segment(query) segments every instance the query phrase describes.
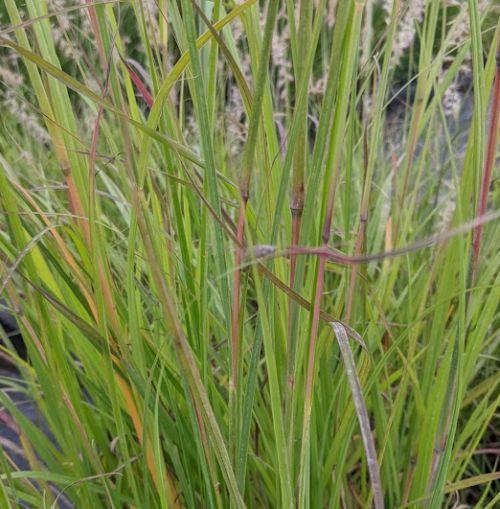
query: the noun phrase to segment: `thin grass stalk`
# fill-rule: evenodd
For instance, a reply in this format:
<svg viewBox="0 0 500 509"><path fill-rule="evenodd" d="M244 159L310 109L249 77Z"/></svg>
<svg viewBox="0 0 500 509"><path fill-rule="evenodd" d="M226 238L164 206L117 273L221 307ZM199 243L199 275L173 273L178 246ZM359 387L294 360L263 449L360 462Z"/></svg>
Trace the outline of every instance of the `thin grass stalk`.
<svg viewBox="0 0 500 509"><path fill-rule="evenodd" d="M274 0L269 3L259 60L251 110L250 115L248 133L243 156L243 169L240 178L240 203L236 234L237 242L235 256L236 269L234 273L232 299L231 328L231 369L229 389L230 401L230 422L233 460L236 464L238 481L241 488L244 483L244 466L236 461L239 449L240 431L240 399L238 395L240 365L240 361L241 291L241 274L242 250L245 243L245 233L246 209L250 194L251 177L254 170L255 153L259 126L261 122L261 114L270 57L272 38L278 11L279 1Z"/></svg>
<svg viewBox="0 0 500 509"><path fill-rule="evenodd" d="M317 10L318 15L314 19L310 42L308 45L303 74L296 88L296 102L287 138L287 149L282 168L277 195L274 206L271 234L269 240L271 244L275 244L281 223L281 217L285 201L294 153L294 148L303 126L300 120L302 117L302 110L307 109L308 87L309 78L312 71L313 64L321 29L323 25L323 12L328 0L321 0ZM347 6L346 11L349 12L350 2L345 4Z"/></svg>
<svg viewBox="0 0 500 509"><path fill-rule="evenodd" d="M356 54L355 45L358 41L364 4L360 2L354 2L352 10L349 31L349 35L345 44L343 66L338 96L338 104L334 119L330 142L328 164L331 173L325 178L327 191L325 203L326 211L321 236L324 249L328 249L335 197L341 157L341 145L340 140L343 135L346 122L348 100L355 69ZM310 434L310 427L315 366L315 354L319 325L320 304L323 291L325 266L328 259L324 256L320 256L316 277L315 290L312 313L307 366L304 394L303 416L299 479L299 504L305 506L309 497Z"/></svg>
<svg viewBox="0 0 500 509"><path fill-rule="evenodd" d="M304 176L307 163L308 129L307 108L303 108L300 112L302 118L297 118L297 122L302 123L302 129L298 135L296 147L290 147L294 152L292 183L292 193L290 205L290 211L292 219L291 247L298 246L300 239L301 221L304 205ZM296 71L295 75L296 83L302 83L304 73L308 71L306 65L308 42L311 38L313 6L312 0L301 0L300 5L297 58L295 62ZM297 307L293 300L289 300L288 317L288 330L286 388L287 394L285 405L288 411L291 405L292 394L296 335L297 335L295 319L294 315L297 313ZM290 257L290 269L289 284L290 288L295 288L295 278L297 259L293 253ZM304 80L304 86L308 86L309 82L308 75ZM317 12L317 17L323 13Z"/></svg>
<svg viewBox="0 0 500 509"><path fill-rule="evenodd" d="M121 329L118 315L116 311L114 294L109 267L106 255L100 251L103 244L102 235L96 223L95 218L99 216L100 211L96 197L96 162L97 146L99 135L100 124L103 113L103 106L101 105L98 110L92 134L91 145L88 161L88 179L89 185L87 202L89 203L88 226L88 238L86 238L88 249L93 259L93 266L96 267L96 273L94 278L97 283L97 295L102 296L104 303L106 312L113 328L118 337L125 335ZM108 88L108 72L106 72L106 78L105 95ZM101 320L106 321L105 317L101 316ZM109 64L107 64L107 71L109 68Z"/></svg>
<svg viewBox="0 0 500 509"><path fill-rule="evenodd" d="M278 364L275 351L276 347L271 328L271 324L267 313L263 313L259 321L261 329L266 363L270 397L270 402L272 417L272 424L273 442L275 445L275 452L277 459L277 467L275 484L279 485L280 494L276 496L279 507L292 509L295 505L293 486L291 476L288 446L286 438L287 433L283 417L280 381L278 375ZM262 285L258 271L258 266L254 263L253 270L255 287L257 298L259 302L265 302Z"/></svg>
<svg viewBox="0 0 500 509"><path fill-rule="evenodd" d="M294 226L292 230L292 246L298 244L300 233L300 221L304 204L304 177L307 160L308 127L307 112L307 108L303 108L299 113L301 117L297 117L297 122L302 123L302 128L299 132L297 137L296 146L291 148L294 152L292 183L292 193L290 205L290 209ZM300 6L298 40L297 59L295 63L296 70L295 77L296 83L301 83L304 75L304 86L308 86L310 75L306 66L307 60L307 51L312 32L312 25L313 4L312 0L300 0ZM295 269L295 261L293 256L290 261L291 266L290 271L290 275L291 286L293 286L292 272L294 275ZM322 16L323 13L317 12L316 16Z"/></svg>
<svg viewBox="0 0 500 509"><path fill-rule="evenodd" d="M312 309L312 321L308 353L307 372L305 386L304 408L302 434L299 481L299 498L301 506L306 506L307 494L309 483L310 426L312 407L312 391L314 378L315 364L315 351L319 325L319 312L323 287L324 274L326 261L326 257L321 256L319 260L319 265L317 273L317 278L315 294Z"/></svg>
<svg viewBox="0 0 500 509"><path fill-rule="evenodd" d="M93 0L84 0L87 5L87 14L89 18L91 27L97 44L99 57L102 69L105 69L107 65L106 52L105 54L104 46L99 27L98 19L95 5L93 5Z"/></svg>
<svg viewBox="0 0 500 509"><path fill-rule="evenodd" d="M457 325L457 332L452 344L453 350L448 377L449 381L440 418L440 426L437 434L428 486L432 495L431 506L441 507L445 482L445 476L451 457L457 428L460 406L463 396L464 384L460 376L463 371L464 332L463 323ZM465 317L465 293L460 298L461 318ZM462 282L466 283L465 276Z"/></svg>
<svg viewBox="0 0 500 509"><path fill-rule="evenodd" d="M293 0L285 0L286 14L287 14L290 34L290 45L292 60L294 67L298 64L298 53L299 53L297 41L298 37L297 33L296 4Z"/></svg>
<svg viewBox="0 0 500 509"><path fill-rule="evenodd" d="M373 109L373 118L365 118L365 122L371 121L371 127L369 128L370 140L365 159L366 171L359 213L359 223L354 252L356 257L362 255L366 232L366 228L368 219L368 211L374 171L381 141L382 123L384 116L384 103L386 99L389 79L391 52L398 22L399 0L395 0L392 6L391 21L384 47L384 56L380 78L377 84L376 102ZM358 272L357 267L353 267L350 276L347 295L345 317L345 321L349 323L351 316L352 309ZM365 127L368 129L368 123Z"/></svg>
<svg viewBox="0 0 500 509"><path fill-rule="evenodd" d="M232 292L231 333L231 367L229 385L229 393L230 433L231 445L230 449L233 462L237 465L238 438L240 431L240 421L239 417L240 409L238 394L240 367L240 331L241 323L240 319L241 309L241 272L240 268L242 260L242 252L244 244L244 231L246 208L248 200L248 196L244 196L240 189L240 194L241 200L238 217L237 231L236 232L237 244L235 252L235 263L236 269L234 273ZM240 486L242 486L243 481L240 476Z"/></svg>
<svg viewBox="0 0 500 509"><path fill-rule="evenodd" d="M279 4L279 1L274 0L269 3L257 71L257 77L254 90L252 109L250 115L248 133L244 150L243 169L240 184L240 192L243 199L248 199L250 192L250 183L254 168L255 149L260 121L262 105L268 73L267 72L271 50L272 36L276 21Z"/></svg>
<svg viewBox="0 0 500 509"><path fill-rule="evenodd" d="M358 266L354 265L350 273L349 282L346 300L346 305L344 318L347 323L350 323L355 293L356 283L358 272ZM354 256L361 256L364 249L367 221L368 219L366 211L361 211L359 218L359 225L356 237L354 252Z"/></svg>
<svg viewBox="0 0 500 509"><path fill-rule="evenodd" d="M297 142L287 148L293 155L292 193L290 203L290 212L292 221L291 246L296 246L300 243L302 215L304 207L305 187L305 168L308 158L308 109L306 105L297 110L297 124L303 128L297 133ZM290 23L291 42L296 86L303 87L309 87L311 68L307 68L308 45L312 35L311 21L312 23L313 6L311 0L301 0L300 5L298 34L296 34L295 12L291 2L287 2L288 14L293 16ZM295 360L298 329L298 305L294 299L288 299L287 348L286 357L285 404L285 420L290 423L289 443L290 454L293 458L293 446L295 438L295 429L292 416L293 412L293 398L295 387ZM298 290L299 283L296 279L297 257L292 253L290 260L289 287ZM325 4L321 3L317 6L316 17L323 16ZM301 87L294 91L297 97L300 93ZM298 104L298 96L295 100Z"/></svg>
<svg viewBox="0 0 500 509"><path fill-rule="evenodd" d="M216 174L216 168L213 141L209 127L209 116L205 88L197 45L194 13L191 0L183 0L182 5L184 17L186 21L186 33L192 71L194 76L192 90L196 113L199 119L202 149L206 167L204 178L204 184L211 204L220 215L220 199ZM215 261L221 274L226 274L226 258L223 240L220 230L215 227L214 234L214 239L216 243L215 256ZM223 302L225 308L227 308L228 323L230 323L229 317L230 311L227 278L223 278L221 282L221 288L224 297Z"/></svg>
<svg viewBox="0 0 500 509"><path fill-rule="evenodd" d="M212 103L212 108L209 114L210 121L213 129L215 128L215 121L217 90L217 61L219 49L219 45L215 39L211 44L209 56L209 75L207 87L207 96L209 99L211 105ZM221 4L221 0L215 0L211 14L212 20L212 25L217 21L220 15Z"/></svg>
<svg viewBox="0 0 500 509"><path fill-rule="evenodd" d="M240 190L241 204L236 231L236 244L235 261L236 269L233 280L231 310L231 340L230 359L231 365L229 385L230 440L230 452L233 464L240 465L240 448L238 442L240 438L240 406L241 398L238 392L241 364L239 360L240 354L239 341L241 322L239 317L241 310L240 294L241 274L240 268L244 243L244 231L246 207L248 202L249 196ZM254 104L245 80L236 62L221 36L217 32L200 8L193 1L193 6L208 27L214 38L222 50L235 76L236 81L240 87L240 93L247 108ZM240 473L239 482L243 491L244 480ZM260 94L258 108L262 106L262 94ZM222 209L222 214L228 217L226 212ZM260 117L253 122L259 123ZM257 87L262 86L257 82Z"/></svg>

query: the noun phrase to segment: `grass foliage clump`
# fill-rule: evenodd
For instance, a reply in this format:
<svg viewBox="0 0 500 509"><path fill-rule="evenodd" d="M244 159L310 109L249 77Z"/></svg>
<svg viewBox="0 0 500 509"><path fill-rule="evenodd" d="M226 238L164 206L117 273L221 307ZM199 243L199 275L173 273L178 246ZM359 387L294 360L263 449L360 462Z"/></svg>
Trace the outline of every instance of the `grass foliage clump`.
<svg viewBox="0 0 500 509"><path fill-rule="evenodd" d="M317 0L278 1L162 0L5 0L0 7L0 288L3 307L16 317L28 354L19 355L4 330L0 353L11 369L1 371L0 421L7 432L0 440L0 507L46 508L298 507L303 508L495 507L500 503L498 459L500 240L497 146L500 93L498 4L483 1ZM25 404L36 410L36 420L28 418Z"/></svg>

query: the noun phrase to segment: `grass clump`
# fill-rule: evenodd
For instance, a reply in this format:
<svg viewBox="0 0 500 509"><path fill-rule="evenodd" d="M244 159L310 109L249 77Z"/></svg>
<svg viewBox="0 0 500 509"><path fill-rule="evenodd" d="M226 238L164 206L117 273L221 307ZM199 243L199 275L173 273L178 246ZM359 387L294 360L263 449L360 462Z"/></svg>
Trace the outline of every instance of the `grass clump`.
<svg viewBox="0 0 500 509"><path fill-rule="evenodd" d="M1 8L0 203L1 297L17 319L29 355L22 357L5 337L0 352L18 371L1 371L0 418L8 432L0 443L0 506L5 507L437 507L494 507L498 500L498 344L499 254L497 145L500 92L498 8L492 4L470 0L459 10L455 1L400 2L375 0L234 2L182 0L102 1L27 0L25 5L6 0ZM20 399L37 411L37 421L28 418Z"/></svg>

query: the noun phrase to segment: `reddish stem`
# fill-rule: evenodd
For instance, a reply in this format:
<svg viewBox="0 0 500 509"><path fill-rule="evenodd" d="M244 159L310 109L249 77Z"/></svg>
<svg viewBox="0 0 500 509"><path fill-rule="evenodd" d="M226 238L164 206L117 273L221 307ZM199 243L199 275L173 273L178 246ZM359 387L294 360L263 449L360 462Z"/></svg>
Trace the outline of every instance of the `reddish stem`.
<svg viewBox="0 0 500 509"><path fill-rule="evenodd" d="M358 265L354 264L351 271L348 291L345 315L345 321L349 323L351 315L354 296L354 292L355 288L357 275L358 271ZM360 257L361 255L365 237L366 223L366 215L361 217L355 248L355 252L354 257Z"/></svg>
<svg viewBox="0 0 500 509"><path fill-rule="evenodd" d="M291 243L293 249L298 246L300 238L301 222L301 214L294 213L292 217L292 236ZM296 255L292 254L290 258L290 286L293 288L295 281L297 259Z"/></svg>
<svg viewBox="0 0 500 509"><path fill-rule="evenodd" d="M103 42L99 28L96 11L95 5L90 5L92 2L92 0L86 0L86 3L89 4L87 8L87 12L90 20L90 24L93 32L96 39L98 50L99 57L104 70L107 64L106 59Z"/></svg>
<svg viewBox="0 0 500 509"><path fill-rule="evenodd" d="M321 256L319 262L317 282L313 307L313 314L309 347L309 352L307 374L305 394L305 407L307 411L304 415L304 426L308 425L310 415L312 406L311 404L313 383L314 376L315 348L319 325L321 296L323 292L324 276L327 257L325 256Z"/></svg>
<svg viewBox="0 0 500 509"><path fill-rule="evenodd" d="M290 389L293 387L293 371L292 360L295 350L294 341L294 331L292 331L293 323L293 311L295 304L290 298L288 308L288 346L287 350L288 354L287 382ZM292 237L291 239L292 251L298 246L300 240L301 222L301 213L292 209ZM293 289L295 285L297 259L297 255L295 253L291 253L290 258L290 273L289 286Z"/></svg>
<svg viewBox="0 0 500 509"><path fill-rule="evenodd" d="M315 351L317 341L319 326L321 297L323 292L325 267L328 256L325 252L329 251L328 244L330 237L330 231L333 213L333 209L336 187L336 179L335 177L329 186L328 192L327 209L323 226L322 237L323 244L321 249L324 251L320 255L313 306L313 311L309 344L308 361L305 385L303 424L301 451L301 465L305 459L305 455L309 454L307 450L310 432L310 422L312 410L312 401L314 381ZM299 485L303 488L306 473L301 468Z"/></svg>
<svg viewBox="0 0 500 509"><path fill-rule="evenodd" d="M492 111L489 129L486 156L481 186L480 195L477 207L476 217L483 216L486 210L488 193L491 182L492 173L495 157L495 152L498 134L498 128L500 113L500 48L496 56L496 70L495 81L493 87L493 96ZM479 257L483 228L482 224L476 227L473 234L473 252L472 275L472 282L474 283L476 278L479 261Z"/></svg>

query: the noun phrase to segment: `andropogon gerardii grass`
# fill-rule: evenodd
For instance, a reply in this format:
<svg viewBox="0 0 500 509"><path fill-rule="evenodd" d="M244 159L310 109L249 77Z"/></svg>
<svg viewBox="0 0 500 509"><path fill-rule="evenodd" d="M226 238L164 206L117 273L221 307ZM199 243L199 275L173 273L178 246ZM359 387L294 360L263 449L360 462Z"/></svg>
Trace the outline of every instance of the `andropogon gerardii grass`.
<svg viewBox="0 0 500 509"><path fill-rule="evenodd" d="M11 366L0 372L0 422L7 433L0 440L0 507L150 508L193 507L298 507L305 508L494 507L499 503L498 366L500 284L498 150L500 103L500 29L497 4L475 0L380 1L372 0L223 1L185 0L7 0L0 7L0 237L2 306L16 317L28 354L20 356L3 330L0 354Z"/></svg>

